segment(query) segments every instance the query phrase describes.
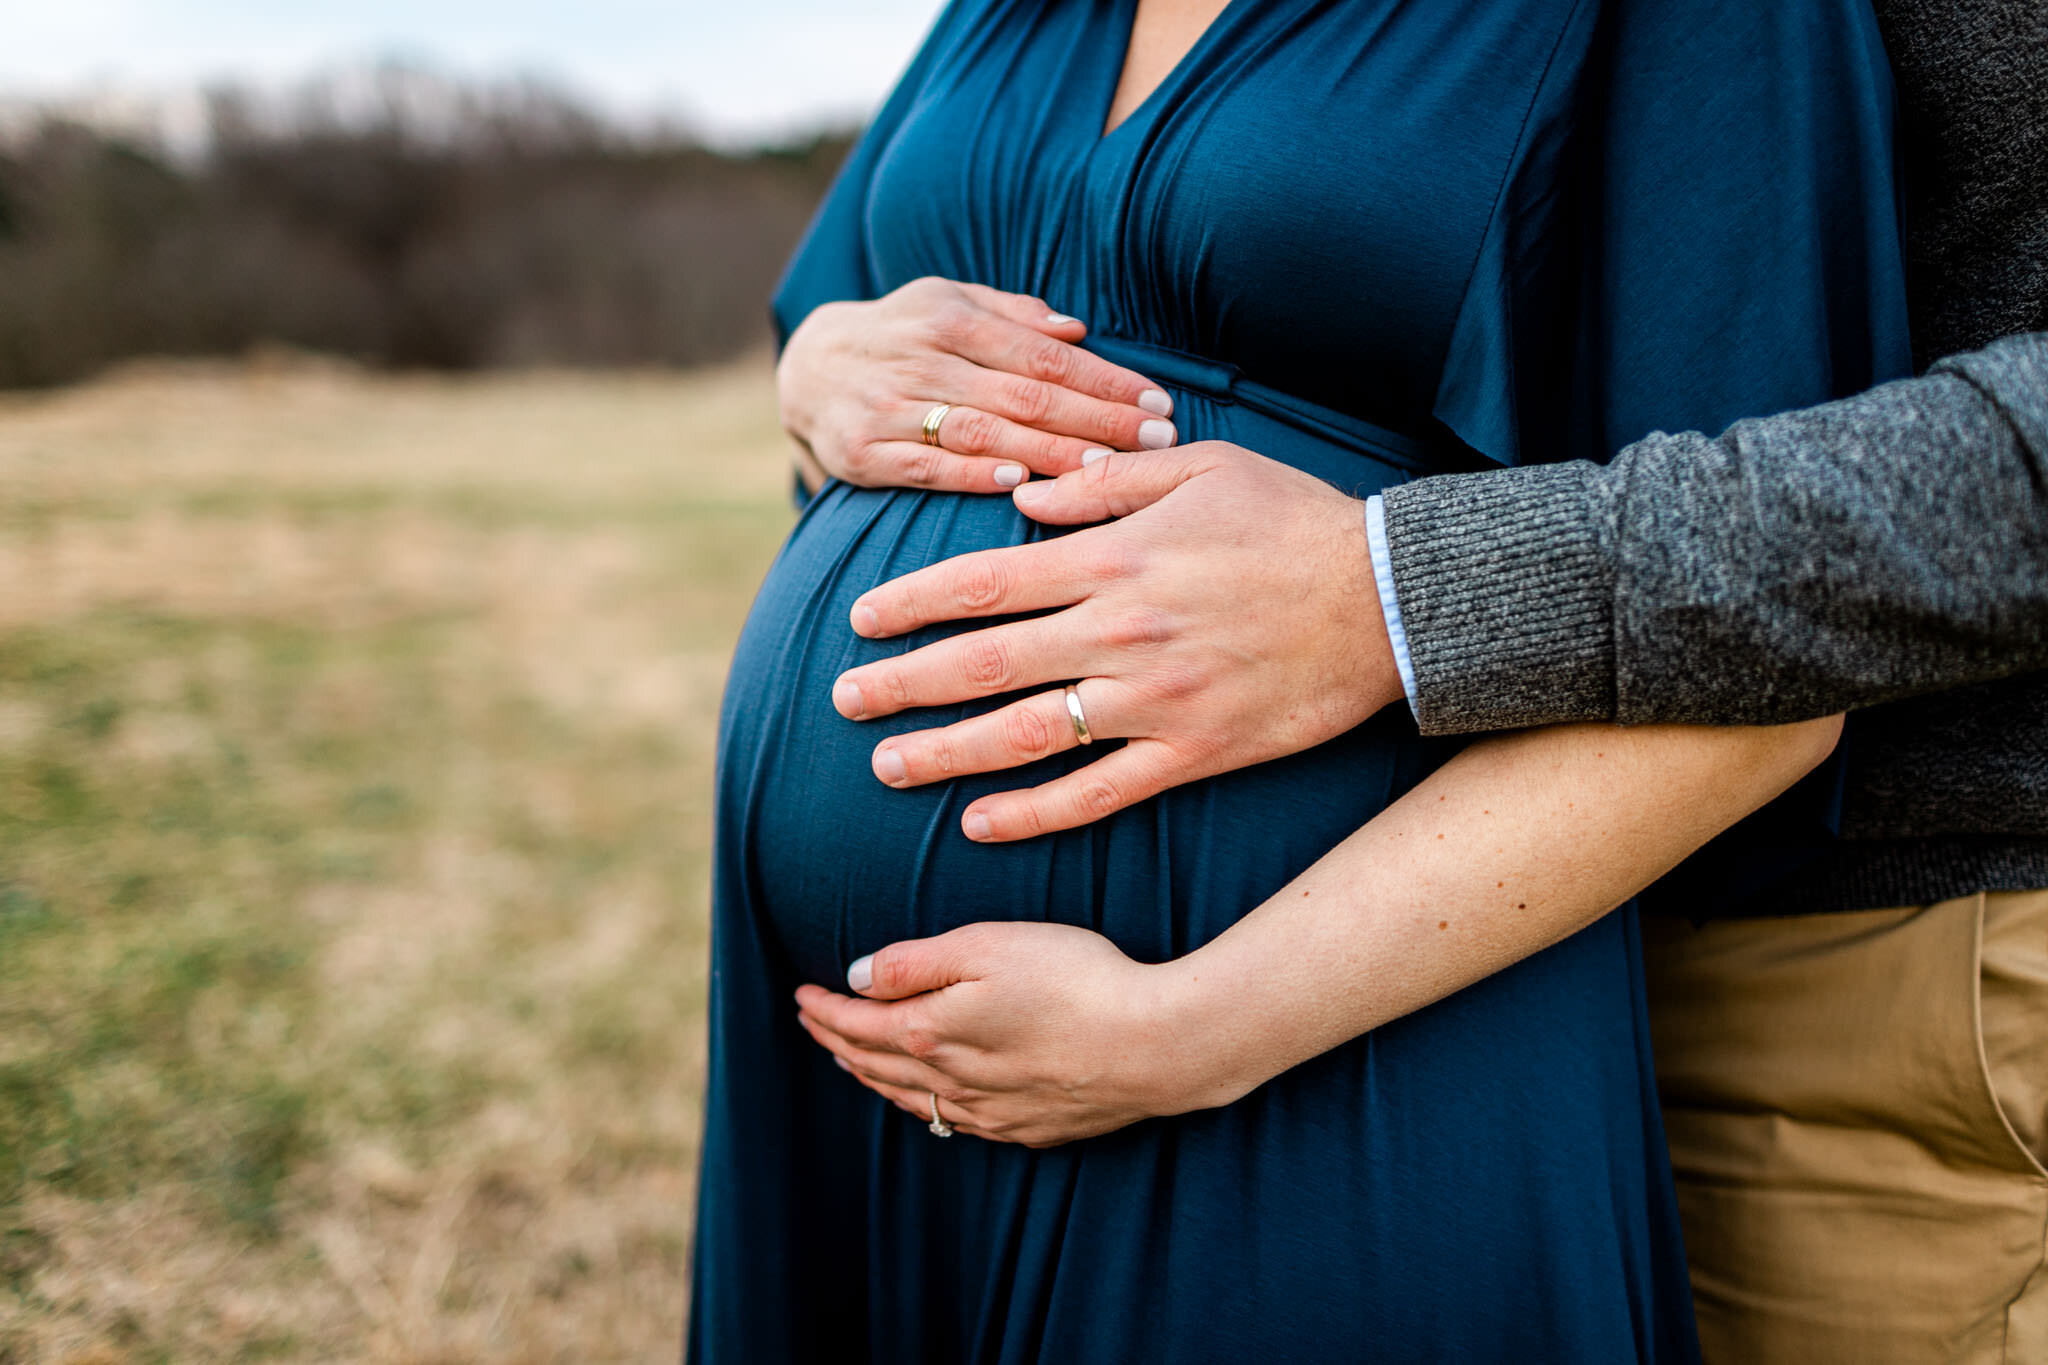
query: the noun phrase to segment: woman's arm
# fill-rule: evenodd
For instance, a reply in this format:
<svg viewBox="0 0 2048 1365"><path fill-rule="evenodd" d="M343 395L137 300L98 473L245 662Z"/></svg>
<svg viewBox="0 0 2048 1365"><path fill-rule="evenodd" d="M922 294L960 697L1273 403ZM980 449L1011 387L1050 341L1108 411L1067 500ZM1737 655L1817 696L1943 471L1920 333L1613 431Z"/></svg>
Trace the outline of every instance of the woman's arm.
<svg viewBox="0 0 2048 1365"><path fill-rule="evenodd" d="M1292 1066L1484 978L1564 938L1621 904L1720 832L1788 788L1832 751L1841 722L1833 718L1780 727L1734 729L1569 727L1494 738L1470 747L1200 951L1161 965L1135 964L1101 936L1070 926L995 922L883 948L849 972L867 1000L806 986L797 993L805 1027L866 1085L923 1118L936 1092L949 1123L980 1136L1046 1146L1110 1131L1142 1118L1228 1104Z"/></svg>

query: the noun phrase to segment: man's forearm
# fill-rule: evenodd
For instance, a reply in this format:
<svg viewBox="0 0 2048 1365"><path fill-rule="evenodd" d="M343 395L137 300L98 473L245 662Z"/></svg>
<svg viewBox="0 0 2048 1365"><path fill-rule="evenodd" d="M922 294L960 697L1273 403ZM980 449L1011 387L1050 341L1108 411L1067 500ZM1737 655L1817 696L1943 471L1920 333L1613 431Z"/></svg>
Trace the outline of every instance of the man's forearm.
<svg viewBox="0 0 2048 1365"><path fill-rule="evenodd" d="M1414 677L1414 704L1425 732L1456 733L1583 720L1730 724L1786 722L2048 666L2048 334L2032 334L1943 362L1927 375L1814 409L1740 423L1719 438L1653 433L1603 467L1580 463L1423 480L1384 494L1385 537Z"/></svg>
<svg viewBox="0 0 2048 1365"><path fill-rule="evenodd" d="M1788 727L1738 728L1574 726L1500 737L1471 746L1216 940L1157 971L1174 978L1161 989L1192 1090L1178 1107L1227 1103L1285 1069L1484 978L1571 934L1621 904L1720 832L1783 791L1828 755L1839 723L1823 719Z"/></svg>

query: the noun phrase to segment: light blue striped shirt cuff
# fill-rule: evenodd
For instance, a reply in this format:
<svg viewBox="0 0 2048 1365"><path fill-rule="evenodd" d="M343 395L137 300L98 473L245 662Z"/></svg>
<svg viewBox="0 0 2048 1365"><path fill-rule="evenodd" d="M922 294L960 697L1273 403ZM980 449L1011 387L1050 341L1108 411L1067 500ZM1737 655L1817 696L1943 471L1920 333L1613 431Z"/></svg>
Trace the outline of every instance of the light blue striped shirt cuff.
<svg viewBox="0 0 2048 1365"><path fill-rule="evenodd" d="M1391 648L1412 713L1419 715L1417 689L1409 648L1400 611L1386 535L1382 497L1374 495L1365 500L1365 522L1375 579Z"/></svg>

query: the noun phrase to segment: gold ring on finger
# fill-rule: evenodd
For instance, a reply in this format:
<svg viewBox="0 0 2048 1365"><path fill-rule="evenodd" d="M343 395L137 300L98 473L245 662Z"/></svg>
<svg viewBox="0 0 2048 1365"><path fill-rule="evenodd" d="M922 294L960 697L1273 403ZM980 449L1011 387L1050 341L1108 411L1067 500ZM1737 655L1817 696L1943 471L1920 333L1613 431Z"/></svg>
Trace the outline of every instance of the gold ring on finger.
<svg viewBox="0 0 2048 1365"><path fill-rule="evenodd" d="M922 440L924 444L936 447L940 445L939 433L940 427L953 405L946 403L939 403L932 407L925 416L922 425Z"/></svg>
<svg viewBox="0 0 2048 1365"><path fill-rule="evenodd" d="M1065 703L1078 743L1083 746L1091 744L1093 739L1078 693L1078 684L1069 684L1064 688Z"/></svg>

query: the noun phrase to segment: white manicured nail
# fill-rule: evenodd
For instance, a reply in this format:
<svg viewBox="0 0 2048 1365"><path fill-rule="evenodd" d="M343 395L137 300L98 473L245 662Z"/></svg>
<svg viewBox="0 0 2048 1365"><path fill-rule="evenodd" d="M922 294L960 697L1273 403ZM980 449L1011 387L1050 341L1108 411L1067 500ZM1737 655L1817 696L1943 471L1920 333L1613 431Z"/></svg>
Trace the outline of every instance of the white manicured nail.
<svg viewBox="0 0 2048 1365"><path fill-rule="evenodd" d="M1139 429L1140 442L1147 449L1155 450L1169 447L1175 444L1176 436L1175 427L1169 422L1155 419L1142 422Z"/></svg>
<svg viewBox="0 0 2048 1365"><path fill-rule="evenodd" d="M1024 481L1027 472L1022 465L1005 464L998 467L994 472L994 481L1000 486L1008 488L1015 487Z"/></svg>
<svg viewBox="0 0 2048 1365"><path fill-rule="evenodd" d="M1158 389L1146 389L1138 396L1137 405L1142 409L1161 417L1170 416L1173 410L1173 403L1169 395Z"/></svg>
<svg viewBox="0 0 2048 1365"><path fill-rule="evenodd" d="M1079 323L1080 319L1061 313L1054 312L1048 314L1046 320L1049 325L1058 326L1065 326Z"/></svg>
<svg viewBox="0 0 2048 1365"><path fill-rule="evenodd" d="M872 986L872 970L873 954L868 954L854 961L848 968L847 977L849 986L857 992L864 991Z"/></svg>
<svg viewBox="0 0 2048 1365"><path fill-rule="evenodd" d="M1106 449L1098 448L1088 448L1082 453L1081 460L1083 466L1090 465L1108 456L1111 452Z"/></svg>

